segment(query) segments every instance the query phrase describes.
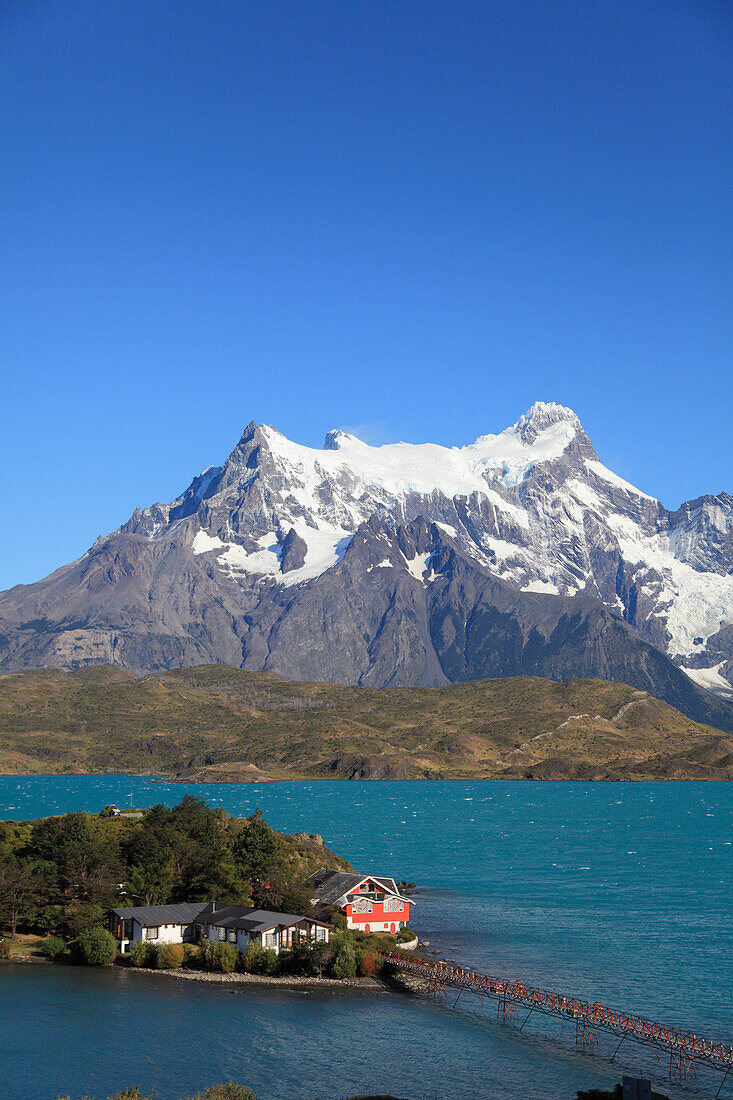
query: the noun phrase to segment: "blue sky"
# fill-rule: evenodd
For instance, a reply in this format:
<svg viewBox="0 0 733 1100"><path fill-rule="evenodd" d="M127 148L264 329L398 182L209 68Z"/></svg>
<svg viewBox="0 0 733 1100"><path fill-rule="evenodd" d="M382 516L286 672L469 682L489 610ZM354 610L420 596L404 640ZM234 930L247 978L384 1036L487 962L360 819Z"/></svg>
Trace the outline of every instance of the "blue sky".
<svg viewBox="0 0 733 1100"><path fill-rule="evenodd" d="M268 3L219 0L5 0L0 9L0 227L3 261L0 270L2 392L0 430L5 495L0 550L0 587L33 580L77 556L141 505L174 497L201 468L222 461L250 419L271 423L293 439L316 446L334 425L358 431L371 441L463 443L511 424L537 398L573 406L606 464L671 507L706 491L733 490L731 414L731 149L733 8L722 0L524 0Z"/></svg>

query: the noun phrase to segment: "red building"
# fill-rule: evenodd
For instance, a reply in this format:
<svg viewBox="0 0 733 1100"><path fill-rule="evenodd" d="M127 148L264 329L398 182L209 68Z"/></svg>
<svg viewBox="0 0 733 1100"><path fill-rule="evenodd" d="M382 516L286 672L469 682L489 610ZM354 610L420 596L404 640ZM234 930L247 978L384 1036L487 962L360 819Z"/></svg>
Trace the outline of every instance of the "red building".
<svg viewBox="0 0 733 1100"><path fill-rule="evenodd" d="M348 928L369 932L398 932L408 923L411 901L400 894L394 879L382 876L366 875L321 869L312 876L310 880L313 890L313 903L335 906L345 914Z"/></svg>

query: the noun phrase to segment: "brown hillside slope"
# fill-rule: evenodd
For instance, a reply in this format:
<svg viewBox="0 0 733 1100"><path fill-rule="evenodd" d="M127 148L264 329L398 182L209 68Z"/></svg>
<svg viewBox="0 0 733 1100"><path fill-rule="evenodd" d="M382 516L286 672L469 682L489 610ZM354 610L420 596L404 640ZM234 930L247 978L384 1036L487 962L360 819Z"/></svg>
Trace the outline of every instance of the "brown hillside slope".
<svg viewBox="0 0 733 1100"><path fill-rule="evenodd" d="M733 777L733 737L694 722L648 694L623 685L595 680L553 681L526 677L476 681L431 689L376 689L286 681L268 673L251 673L221 665L176 670L140 678L118 668L101 666L68 673L51 669L0 676L0 773L120 772L161 774L212 781L315 778L366 778L729 779Z"/></svg>

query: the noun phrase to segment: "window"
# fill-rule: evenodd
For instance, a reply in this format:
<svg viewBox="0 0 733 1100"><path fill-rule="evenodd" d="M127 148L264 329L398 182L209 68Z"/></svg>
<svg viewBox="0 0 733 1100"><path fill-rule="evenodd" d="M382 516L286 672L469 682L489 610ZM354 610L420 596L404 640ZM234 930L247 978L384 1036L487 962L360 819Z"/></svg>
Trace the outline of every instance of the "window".
<svg viewBox="0 0 733 1100"><path fill-rule="evenodd" d="M372 904L371 900L364 898L355 898L352 907L352 913L372 913Z"/></svg>
<svg viewBox="0 0 733 1100"><path fill-rule="evenodd" d="M397 897L387 897L384 902L384 912L403 912L403 904Z"/></svg>
<svg viewBox="0 0 733 1100"><path fill-rule="evenodd" d="M233 929L229 931L229 942L233 944L236 944L236 930Z"/></svg>
<svg viewBox="0 0 733 1100"><path fill-rule="evenodd" d="M226 929L223 927L218 927L217 931L218 933L218 937L219 941L225 941L226 937Z"/></svg>
<svg viewBox="0 0 733 1100"><path fill-rule="evenodd" d="M273 949L277 946L276 939L277 941L276 932L267 932L262 935L262 939L263 947Z"/></svg>
<svg viewBox="0 0 733 1100"><path fill-rule="evenodd" d="M159 927L148 927L145 931L145 938L148 940L154 940L158 939L159 935Z"/></svg>
<svg viewBox="0 0 733 1100"><path fill-rule="evenodd" d="M315 931L315 937L317 942L322 942L326 940L327 935L327 931L324 927L316 926Z"/></svg>

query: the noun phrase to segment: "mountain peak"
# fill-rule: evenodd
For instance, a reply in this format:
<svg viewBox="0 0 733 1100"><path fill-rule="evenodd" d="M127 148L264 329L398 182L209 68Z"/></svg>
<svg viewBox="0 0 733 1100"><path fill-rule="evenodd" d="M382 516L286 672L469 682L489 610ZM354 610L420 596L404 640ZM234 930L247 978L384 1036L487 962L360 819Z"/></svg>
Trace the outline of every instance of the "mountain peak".
<svg viewBox="0 0 733 1100"><path fill-rule="evenodd" d="M531 443L543 432L554 425L565 422L577 430L583 430L579 420L572 409L553 402L537 401L521 416L512 429L519 435L523 442Z"/></svg>
<svg viewBox="0 0 733 1100"><path fill-rule="evenodd" d="M345 441L354 438L340 429L331 429L326 435L323 446L323 450L340 450Z"/></svg>

